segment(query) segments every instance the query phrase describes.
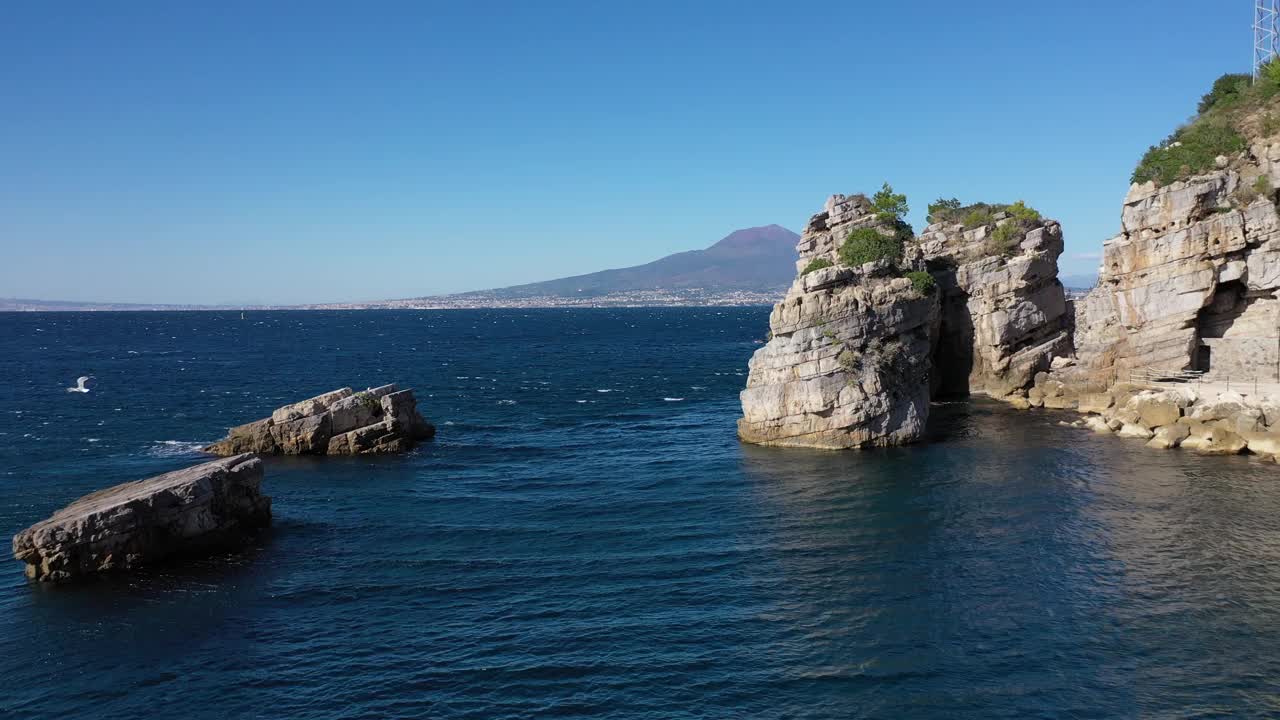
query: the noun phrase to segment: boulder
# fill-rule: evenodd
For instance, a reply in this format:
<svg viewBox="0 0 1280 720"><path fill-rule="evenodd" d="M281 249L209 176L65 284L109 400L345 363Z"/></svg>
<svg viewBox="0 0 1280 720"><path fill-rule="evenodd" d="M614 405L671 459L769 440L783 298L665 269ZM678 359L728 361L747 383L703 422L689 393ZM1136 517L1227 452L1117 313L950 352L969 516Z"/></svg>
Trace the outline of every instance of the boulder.
<svg viewBox="0 0 1280 720"><path fill-rule="evenodd" d="M1245 440L1247 449L1252 453L1263 456L1280 457L1280 432L1269 432L1247 432L1241 433L1241 437Z"/></svg>
<svg viewBox="0 0 1280 720"><path fill-rule="evenodd" d="M1190 433L1181 443L1181 448L1193 450L1201 454L1210 455L1231 455L1238 454L1244 450L1247 444L1244 438L1233 432L1213 425L1203 424L1193 424L1188 426Z"/></svg>
<svg viewBox="0 0 1280 720"><path fill-rule="evenodd" d="M1091 415L1084 419L1084 425L1096 433L1103 434L1109 434L1113 432L1111 428L1102 417L1095 415Z"/></svg>
<svg viewBox="0 0 1280 720"><path fill-rule="evenodd" d="M1152 438L1148 442L1146 446L1161 449L1177 448L1190 433L1190 426L1183 424L1173 424L1160 427L1155 430Z"/></svg>
<svg viewBox="0 0 1280 720"><path fill-rule="evenodd" d="M1113 397L1108 393L1086 393L1081 395L1078 404L1078 410L1082 413L1096 413L1100 414L1113 406Z"/></svg>
<svg viewBox="0 0 1280 720"><path fill-rule="evenodd" d="M1153 435L1152 431L1141 425L1133 423L1124 423L1120 429L1116 433L1118 437L1145 439L1150 439Z"/></svg>
<svg viewBox="0 0 1280 720"><path fill-rule="evenodd" d="M416 409L416 401L411 390L400 390L394 383L358 392L343 388L277 409L267 418L233 428L224 439L205 448L205 452L220 455L231 455L247 452L284 455L389 453L407 451L419 441L429 439L434 435L434 427L424 419Z"/></svg>
<svg viewBox="0 0 1280 720"><path fill-rule="evenodd" d="M25 563L28 578L51 582L69 581L99 572L132 569L178 555L196 554L239 545L253 532L271 523L271 499L261 494L262 462L253 454L242 454L102 490L85 496L14 536L12 547L15 558Z"/></svg>
<svg viewBox="0 0 1280 720"><path fill-rule="evenodd" d="M1137 413L1138 420L1144 427L1155 428L1176 423L1181 416L1182 412L1179 402L1180 397L1173 394L1148 392L1139 394L1130 399L1126 405L1126 409Z"/></svg>

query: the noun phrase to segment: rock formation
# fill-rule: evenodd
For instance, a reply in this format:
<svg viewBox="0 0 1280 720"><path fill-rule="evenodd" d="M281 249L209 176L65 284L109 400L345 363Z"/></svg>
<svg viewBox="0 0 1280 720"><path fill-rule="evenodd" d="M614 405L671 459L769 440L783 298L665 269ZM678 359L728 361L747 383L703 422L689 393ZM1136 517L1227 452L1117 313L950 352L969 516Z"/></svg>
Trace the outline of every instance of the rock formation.
<svg viewBox="0 0 1280 720"><path fill-rule="evenodd" d="M1088 394L1078 401L1079 409L1090 414L1085 421L1086 426L1098 433L1115 433L1118 437L1144 440L1149 447L1164 449L1180 447L1203 454L1225 455L1245 452L1280 461L1280 405L1263 398L1249 398L1233 391L1223 391L1210 387L1205 394L1190 385L1163 388L1121 383L1104 392Z"/></svg>
<svg viewBox="0 0 1280 720"><path fill-rule="evenodd" d="M435 428L423 419L416 408L416 401L411 390L400 390L392 384L357 392L344 388L274 410L270 417L230 429L227 437L205 448L206 452L224 456L248 452L285 455L315 454L342 455L400 452L410 449L417 441L432 438Z"/></svg>
<svg viewBox="0 0 1280 720"><path fill-rule="evenodd" d="M742 440L766 445L847 448L900 444L919 439L929 412L929 355L938 320L936 291L919 291L910 279L900 276L892 264L883 260L854 267L839 263L839 247L849 233L856 228L874 228L882 224L865 195L830 197L824 211L812 217L800 240L798 269L803 271L770 315L771 339L750 359L747 387L741 394L744 415L737 428Z"/></svg>
<svg viewBox="0 0 1280 720"><path fill-rule="evenodd" d="M837 448L903 444L921 437L933 395L979 392L1022 404L1037 373L1050 368L1052 356L1070 352L1070 317L1055 263L1063 248L1061 226L1020 203L1009 206L942 204L935 222L916 240L901 219L906 200L887 187L870 200L864 195L835 195L809 222L799 244L798 278L770 316L771 340L752 357L747 387L741 395L744 415L738 426L741 439L762 444ZM846 251L857 235L874 248L880 259L854 266L866 254Z"/></svg>
<svg viewBox="0 0 1280 720"><path fill-rule="evenodd" d="M1124 203L1121 233L1105 243L1099 284L1076 306L1076 364L1045 379L1064 383L1068 396L1100 391L1135 377L1170 376L1193 369L1211 378L1275 381L1280 354L1280 303L1274 295L1280 287L1280 221L1272 198L1241 196L1239 189L1257 182L1261 166L1228 168L1159 188L1153 183L1132 186Z"/></svg>
<svg viewBox="0 0 1280 720"><path fill-rule="evenodd" d="M261 494L262 463L257 457L247 454L226 458L147 479L118 485L83 497L15 536L12 545L15 558L26 563L26 575L32 579L54 582L71 580L96 572L131 569L176 555L194 553L238 544L251 532L271 523L271 499Z"/></svg>
<svg viewBox="0 0 1280 720"><path fill-rule="evenodd" d="M918 239L917 249L941 290L941 328L934 354L934 389L936 395L962 395L974 392L1021 403L1037 372L1049 369L1052 356L1068 354L1071 348L1070 316L1056 261L1063 249L1062 226L1019 204L1015 206L1018 218L1000 206L972 206L951 212L955 219L932 223ZM978 220L963 223L965 215Z"/></svg>
<svg viewBox="0 0 1280 720"><path fill-rule="evenodd" d="M1134 177L1156 179L1131 184L1121 212L1121 233L1104 243L1099 284L1075 306L1074 356L1057 359L1049 371L1038 374L1028 403L1097 414L1087 421L1094 430L1142 440L1157 448L1179 447L1207 454L1251 453L1274 459L1280 447L1280 406L1268 395L1280 378L1280 219L1276 207L1280 173L1280 137L1272 117L1278 102L1262 93L1207 112L1164 144L1150 149ZM1239 137L1238 151L1218 156L1211 164L1193 169L1183 138L1201 152L1206 140L1193 132L1202 127L1217 127L1218 137Z"/></svg>

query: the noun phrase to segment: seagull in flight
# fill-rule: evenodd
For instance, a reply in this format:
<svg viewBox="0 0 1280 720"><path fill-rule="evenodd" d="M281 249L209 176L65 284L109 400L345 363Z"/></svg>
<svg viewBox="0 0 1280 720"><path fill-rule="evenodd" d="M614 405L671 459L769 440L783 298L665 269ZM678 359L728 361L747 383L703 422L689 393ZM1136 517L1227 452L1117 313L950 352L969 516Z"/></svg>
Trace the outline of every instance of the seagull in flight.
<svg viewBox="0 0 1280 720"><path fill-rule="evenodd" d="M77 386L66 388L67 392L87 393L90 392L90 388L86 385L95 378L92 376L82 376L77 379Z"/></svg>

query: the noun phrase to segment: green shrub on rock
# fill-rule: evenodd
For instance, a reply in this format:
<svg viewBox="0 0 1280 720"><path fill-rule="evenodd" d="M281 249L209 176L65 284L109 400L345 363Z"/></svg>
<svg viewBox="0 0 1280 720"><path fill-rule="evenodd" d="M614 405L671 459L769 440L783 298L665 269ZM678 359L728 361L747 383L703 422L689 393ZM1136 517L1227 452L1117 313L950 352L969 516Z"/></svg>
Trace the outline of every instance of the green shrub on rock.
<svg viewBox="0 0 1280 720"><path fill-rule="evenodd" d="M930 223L944 222L949 221L954 217L955 213L961 209L961 202L956 198L945 199L940 198L934 202L928 205L927 214L927 218Z"/></svg>
<svg viewBox="0 0 1280 720"><path fill-rule="evenodd" d="M1224 107L1239 102L1249 90L1252 79L1250 75L1238 73L1228 73L1218 78L1214 83L1210 91L1202 97L1198 107L1198 112L1203 114L1215 107Z"/></svg>
<svg viewBox="0 0 1280 720"><path fill-rule="evenodd" d="M908 273L904 276L911 280L913 288L920 294L924 296L931 295L934 291L936 286L936 282L933 276L927 272L923 271L913 271Z"/></svg>
<svg viewBox="0 0 1280 720"><path fill-rule="evenodd" d="M1017 201L1003 209L1012 216L1016 222L1024 225L1031 226L1040 222L1042 218L1040 212L1028 206L1021 200Z"/></svg>
<svg viewBox="0 0 1280 720"><path fill-rule="evenodd" d="M1026 235L1027 229L1021 224L1015 221L1010 221L997 226L987 238L985 249L987 254L1008 257L1015 254Z"/></svg>
<svg viewBox="0 0 1280 720"><path fill-rule="evenodd" d="M874 228L866 227L852 230L839 250L840 260L847 265L855 267L871 262L881 260L897 261L903 253L903 239L900 233L893 235L887 235Z"/></svg>
<svg viewBox="0 0 1280 720"><path fill-rule="evenodd" d="M802 270L801 275L806 275L817 270L833 266L834 264L831 260L824 258L815 258Z"/></svg>
<svg viewBox="0 0 1280 720"><path fill-rule="evenodd" d="M892 186L886 181L880 190L871 197L871 205L877 216L883 222L894 224L903 220L909 210L905 194L894 193Z"/></svg>
<svg viewBox="0 0 1280 720"><path fill-rule="evenodd" d="M1131 176L1131 182L1143 183L1153 180L1159 185L1166 185L1181 179L1204 173L1214 168L1217 156L1232 156L1246 148L1246 141L1226 119L1210 118L1199 120L1177 131L1159 145L1150 147Z"/></svg>

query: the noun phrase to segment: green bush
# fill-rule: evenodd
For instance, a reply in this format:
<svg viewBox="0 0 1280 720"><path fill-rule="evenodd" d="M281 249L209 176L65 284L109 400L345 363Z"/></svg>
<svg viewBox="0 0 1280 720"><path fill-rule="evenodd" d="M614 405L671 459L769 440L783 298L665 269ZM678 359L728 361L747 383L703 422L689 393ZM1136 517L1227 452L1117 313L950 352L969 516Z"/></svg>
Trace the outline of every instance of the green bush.
<svg viewBox="0 0 1280 720"><path fill-rule="evenodd" d="M988 237L985 248L988 254L1008 257L1014 254L1025 237L1027 228L1016 221L1010 221L997 226Z"/></svg>
<svg viewBox="0 0 1280 720"><path fill-rule="evenodd" d="M1025 226L1040 223L1042 216L1038 211L1026 205L1021 199L1003 209L1013 217L1015 221Z"/></svg>
<svg viewBox="0 0 1280 720"><path fill-rule="evenodd" d="M927 211L927 218L930 223L942 222L950 220L961 208L961 204L959 200L955 198L948 199L940 198L929 205Z"/></svg>
<svg viewBox="0 0 1280 720"><path fill-rule="evenodd" d="M1224 155L1229 156L1241 152L1246 146L1246 140L1225 120L1210 117L1199 120L1175 133L1159 145L1149 149L1131 176L1131 182L1142 183L1154 180L1161 186L1213 169L1216 156Z"/></svg>
<svg viewBox="0 0 1280 720"><path fill-rule="evenodd" d="M924 271L913 271L907 273L906 277L910 279L915 290L922 295L928 296L932 294L936 286L936 282L932 275Z"/></svg>
<svg viewBox="0 0 1280 720"><path fill-rule="evenodd" d="M802 270L801 275L806 275L814 271L824 268L833 266L834 263L830 260L825 258L815 258Z"/></svg>
<svg viewBox="0 0 1280 720"><path fill-rule="evenodd" d="M1250 92L1262 99L1268 99L1280 92L1280 56L1276 56L1260 67L1257 80Z"/></svg>
<svg viewBox="0 0 1280 720"><path fill-rule="evenodd" d="M869 262L885 259L895 262L901 257L903 250L903 240L900 230L893 235L887 235L874 228L866 227L852 230L838 251L841 261L847 265L856 267Z"/></svg>
<svg viewBox="0 0 1280 720"><path fill-rule="evenodd" d="M971 229L994 222L992 208L984 203L980 203L967 210L962 221L965 229Z"/></svg>
<svg viewBox="0 0 1280 720"><path fill-rule="evenodd" d="M1271 196L1273 193L1273 187L1268 175L1260 175L1253 184L1253 189L1262 196Z"/></svg>
<svg viewBox="0 0 1280 720"><path fill-rule="evenodd" d="M1225 107L1239 102L1247 93L1252 82L1251 76L1247 74L1229 73L1218 78L1214 83L1209 93L1203 96L1198 107L1198 112L1202 114L1216 107Z"/></svg>
<svg viewBox="0 0 1280 720"><path fill-rule="evenodd" d="M890 223L901 222L909 210L905 194L895 194L892 187L886 180L880 190L871 197L871 204L879 220Z"/></svg>

